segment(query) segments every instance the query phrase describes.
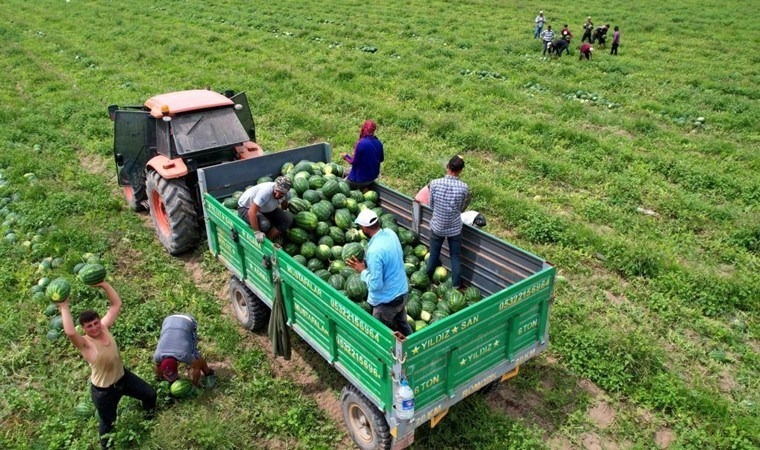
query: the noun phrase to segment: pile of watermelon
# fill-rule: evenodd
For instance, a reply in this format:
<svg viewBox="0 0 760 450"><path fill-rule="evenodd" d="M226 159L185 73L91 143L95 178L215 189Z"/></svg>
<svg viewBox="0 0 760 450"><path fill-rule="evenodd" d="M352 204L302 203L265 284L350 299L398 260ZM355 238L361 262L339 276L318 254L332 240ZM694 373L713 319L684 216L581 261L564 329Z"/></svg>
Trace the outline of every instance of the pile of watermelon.
<svg viewBox="0 0 760 450"><path fill-rule="evenodd" d="M368 239L354 223L357 214L364 209L371 209L377 214L383 227L393 230L398 236L403 248L405 269L409 280L410 296L407 308L409 323L417 330L466 306L480 300L481 295L477 288L470 288L469 297L452 288L448 278L448 271L443 267L439 267L434 274L432 287L425 270L428 248L420 243L417 234L398 225L395 215L385 212L379 205L379 193L373 190L364 191L351 190L347 182L342 179L343 167L335 163L313 162L304 160L296 163L284 163L279 175L287 175L293 183L288 209L294 216L294 225L286 234L282 248L297 261L345 296L360 305L366 312L371 312L371 306L366 302L367 288L357 272L344 263L352 256L363 259ZM225 207L236 210L241 190L223 201ZM261 177L256 184L271 181L274 177ZM423 306L421 299L424 293L429 302Z"/></svg>

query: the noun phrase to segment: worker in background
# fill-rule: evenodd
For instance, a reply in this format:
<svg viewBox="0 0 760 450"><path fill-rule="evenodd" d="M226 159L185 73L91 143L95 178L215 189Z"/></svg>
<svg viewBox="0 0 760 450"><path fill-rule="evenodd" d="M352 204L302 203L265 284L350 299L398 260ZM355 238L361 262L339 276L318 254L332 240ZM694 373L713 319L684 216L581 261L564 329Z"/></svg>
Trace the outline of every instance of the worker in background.
<svg viewBox="0 0 760 450"><path fill-rule="evenodd" d="M360 130L359 138L355 144L353 154L341 153L341 157L352 166L346 178L351 189L359 189L363 190L369 187L379 176L381 163L384 161L384 151L382 142L374 135L377 127L375 122L371 120L366 120Z"/></svg>

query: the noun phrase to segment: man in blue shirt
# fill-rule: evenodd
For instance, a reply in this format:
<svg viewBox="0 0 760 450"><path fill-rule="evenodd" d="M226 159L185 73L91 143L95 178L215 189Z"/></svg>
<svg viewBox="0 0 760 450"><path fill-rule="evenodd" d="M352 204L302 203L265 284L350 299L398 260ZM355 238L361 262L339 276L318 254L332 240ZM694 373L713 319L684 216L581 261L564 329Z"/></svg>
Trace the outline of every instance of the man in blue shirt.
<svg viewBox="0 0 760 450"><path fill-rule="evenodd" d="M452 274L452 284L454 288L461 288L461 267L460 258L462 231L462 224L461 214L469 204L471 197L468 186L459 179L465 163L461 156L457 155L452 157L446 167L447 172L445 177L433 180L429 183L430 199L430 205L433 211L430 223L431 232L430 243L430 253L426 268L428 277L431 278L436 267L440 265L440 253L444 240L448 240Z"/></svg>
<svg viewBox="0 0 760 450"><path fill-rule="evenodd" d="M206 378L206 384L209 388L214 385L215 381L214 371L201 356L197 346L197 323L195 318L188 314L174 314L165 318L162 325L159 341L154 355L155 371L158 378L173 382L178 378L178 362L182 362L191 366L191 381L197 386L202 372Z"/></svg>
<svg viewBox="0 0 760 450"><path fill-rule="evenodd" d="M389 229L382 229L377 214L368 208L359 213L355 221L361 228L363 233L370 238L366 251L365 261L360 261L354 257L348 260L347 264L359 272L362 281L368 285L368 302L373 308L372 314L393 331L397 331L406 336L412 333L411 327L407 321L406 305L408 290L408 285L405 271L402 247L396 233Z"/></svg>

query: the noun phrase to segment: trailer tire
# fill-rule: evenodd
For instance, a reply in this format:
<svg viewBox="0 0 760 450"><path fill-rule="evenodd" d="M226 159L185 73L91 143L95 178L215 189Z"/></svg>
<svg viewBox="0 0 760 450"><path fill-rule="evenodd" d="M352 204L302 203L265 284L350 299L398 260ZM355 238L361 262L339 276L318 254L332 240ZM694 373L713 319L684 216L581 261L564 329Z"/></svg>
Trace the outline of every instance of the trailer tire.
<svg viewBox="0 0 760 450"><path fill-rule="evenodd" d="M237 319L244 328L251 331L260 331L264 329L268 326L271 309L260 299L241 281L234 275L230 278L229 285L229 291L232 308Z"/></svg>
<svg viewBox="0 0 760 450"><path fill-rule="evenodd" d="M372 403L353 385L346 385L341 392L341 407L345 423L350 435L358 447L363 450L386 450L391 448L391 440L390 429L382 412Z"/></svg>
<svg viewBox="0 0 760 450"><path fill-rule="evenodd" d="M192 195L183 179L165 179L155 171L149 171L147 178L147 195L151 214L159 241L171 255L178 255L191 249L199 242L199 234L198 219Z"/></svg>

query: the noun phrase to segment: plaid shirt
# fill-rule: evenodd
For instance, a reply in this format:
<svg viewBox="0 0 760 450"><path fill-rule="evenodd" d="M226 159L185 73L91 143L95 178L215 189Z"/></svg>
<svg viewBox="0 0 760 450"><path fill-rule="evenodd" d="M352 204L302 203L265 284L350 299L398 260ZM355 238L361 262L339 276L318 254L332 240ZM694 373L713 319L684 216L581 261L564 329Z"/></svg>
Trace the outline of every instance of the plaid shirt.
<svg viewBox="0 0 760 450"><path fill-rule="evenodd" d="M444 178L437 179L430 181L430 203L433 213L430 223L431 230L437 235L443 237L455 236L461 233L462 227L461 213L467 206L470 200L470 194L468 186L458 178L447 174Z"/></svg>

